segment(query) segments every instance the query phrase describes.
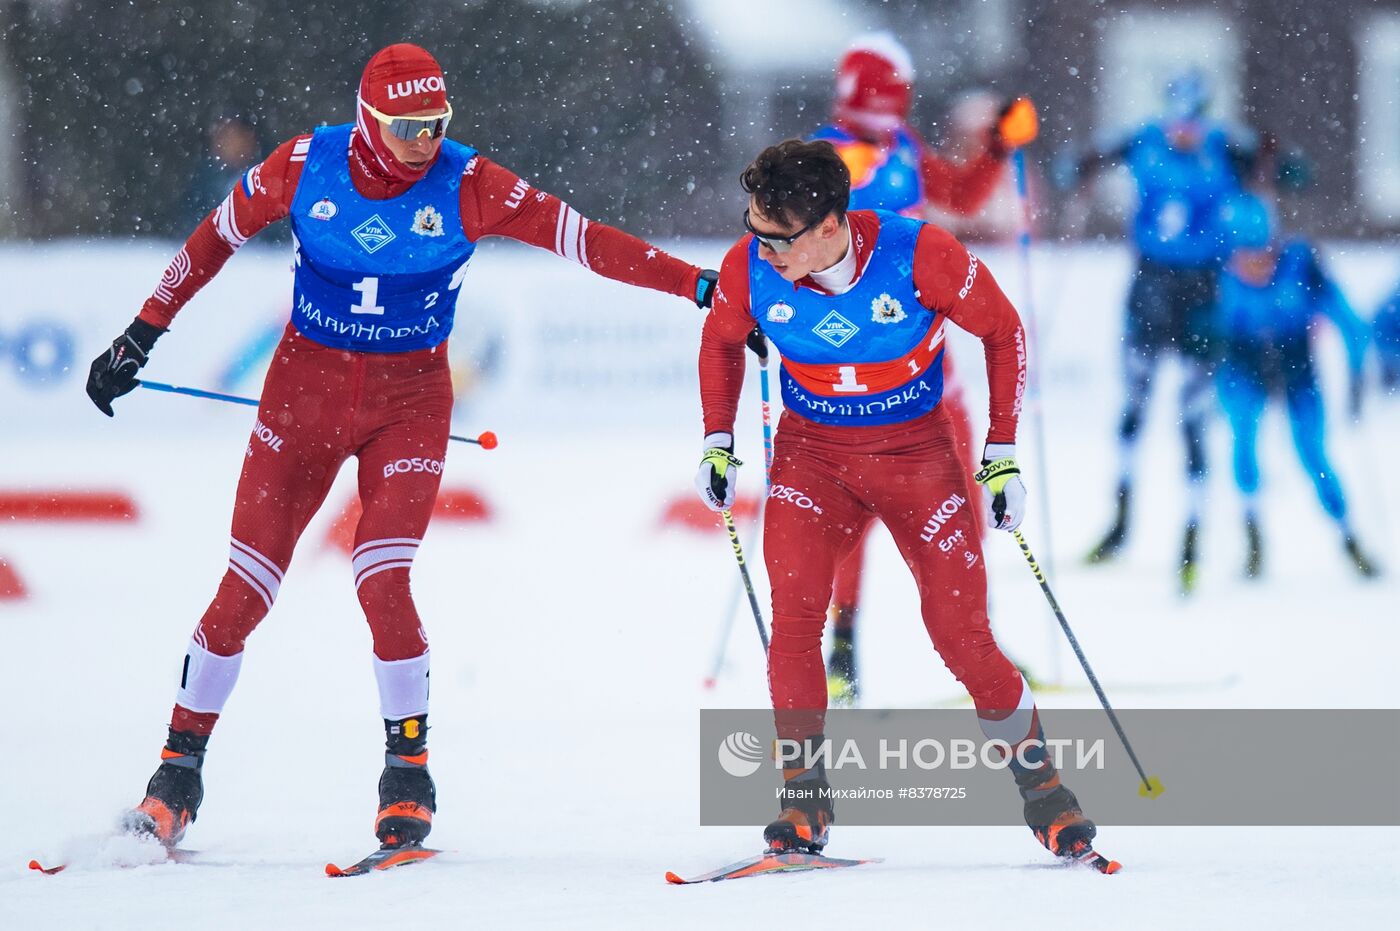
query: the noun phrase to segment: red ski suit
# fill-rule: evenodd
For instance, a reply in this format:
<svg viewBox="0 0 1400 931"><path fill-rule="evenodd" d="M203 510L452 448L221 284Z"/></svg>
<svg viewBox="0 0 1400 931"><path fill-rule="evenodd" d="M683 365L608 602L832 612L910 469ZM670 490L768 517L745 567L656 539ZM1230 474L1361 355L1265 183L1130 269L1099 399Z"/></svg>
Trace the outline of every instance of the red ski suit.
<svg viewBox="0 0 1400 931"><path fill-rule="evenodd" d="M216 657L234 657L271 607L298 538L319 507L343 462L356 456L363 513L356 530L353 567L358 596L372 630L375 656L382 663L406 662L425 654L428 646L409 590L409 569L432 512L445 457L453 397L445 342L424 350L398 353L357 352L330 348L307 339L290 325L272 360L238 486L233 517L229 567L193 638L198 646ZM502 236L551 250L609 278L693 299L700 270L618 230L582 218L560 199L539 191L519 196L530 187L513 173L479 155L468 164L460 182L460 211L467 239ZM195 229L140 312L142 320L168 328L179 310L251 235L289 214L311 137L301 135L281 145L252 173L251 195L242 183ZM355 190L370 200L397 197L413 185L378 172L357 139L347 155ZM177 705L172 724L178 730L209 733L218 711Z"/></svg>
<svg viewBox="0 0 1400 931"><path fill-rule="evenodd" d="M822 732L828 691L820 645L837 564L872 515L885 523L918 582L925 628L950 671L965 685L983 716L1002 719L1019 706L1029 709L1030 697L1017 670L1000 651L990 629L975 499L949 416L941 404L917 419L885 426L822 425L787 410L781 417L774 445L773 487L784 486L784 495L771 497L765 513L764 547L773 596L773 632L769 656L769 681L780 736L798 740ZM990 389L990 443L1013 443L1025 381L1024 336L1018 315L984 266L972 288L963 287L970 259L965 248L947 232L929 224L919 234L911 265L920 303L984 340ZM749 298L749 236L726 255L713 311L706 320L699 352L705 433L732 432L744 367L744 338L754 325ZM857 250L857 278L863 271L878 235L879 219L870 212L848 213ZM794 286L822 290L809 277Z"/></svg>
<svg viewBox="0 0 1400 931"><path fill-rule="evenodd" d="M916 216L925 217L928 207L939 207L964 216L976 215L989 201L1004 173L1004 158L990 147L975 158L960 164L941 157L926 142L922 142L919 169L923 186L924 202ZM854 534L849 554L838 563L833 593L833 605L838 610L836 621L838 628L851 626L859 603L869 525L870 521ZM962 458L967 465L969 478L976 471L982 450L973 441L973 430L961 386L955 374L951 349L944 347L944 392L942 404L950 417ZM857 137L864 135L858 125L837 118L836 125ZM973 513L980 534L984 528L981 509L974 508ZM919 140L920 135L906 123L901 130ZM848 159L854 150L843 147L837 151ZM854 175L859 166L848 163ZM871 141L872 146L889 144Z"/></svg>

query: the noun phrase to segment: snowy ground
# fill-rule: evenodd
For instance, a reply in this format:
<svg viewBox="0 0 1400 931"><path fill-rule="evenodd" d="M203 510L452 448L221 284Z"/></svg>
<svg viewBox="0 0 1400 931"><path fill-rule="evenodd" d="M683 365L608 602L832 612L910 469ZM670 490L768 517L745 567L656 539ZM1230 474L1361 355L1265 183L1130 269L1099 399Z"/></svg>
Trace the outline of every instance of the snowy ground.
<svg viewBox="0 0 1400 931"><path fill-rule="evenodd" d="M84 843L137 798L156 762L184 643L224 568L229 507L251 414L222 412L188 436L127 435L95 414L90 430L25 440L0 461L0 488L103 485L133 491L144 512L136 525L3 528L0 550L23 566L31 600L0 609L2 796L18 814L0 840L0 928L485 927L708 927L814 921L824 926L1044 927L1382 927L1400 905L1400 830L1103 828L1100 846L1127 866L1116 878L1056 867L1023 828L837 828L831 854L885 857L884 863L837 874L769 877L711 886L667 887L664 871L701 872L757 849L757 829L697 827L697 707L762 707L767 695L755 636L743 614L733 627L729 666L713 693L700 688L735 572L724 536L660 527L663 503L688 491L698 446L692 406L665 425L610 434L554 433L485 421L503 437L498 451L453 450L445 485L479 489L498 509L491 525L434 525L415 568L415 590L433 642L433 766L441 806L432 841L451 852L434 863L359 880L328 882L320 867L368 852L382 745L365 629L343 555L321 547L329 512L309 528L270 618L251 640L241 681L210 747L204 807L187 840L200 862L119 869L104 864L133 855ZM1352 578L1275 414L1262 435L1268 484L1268 578L1252 586L1239 578L1243 539L1226 471L1214 474L1202 588L1189 603L1175 597L1170 567L1181 526L1180 455L1165 384L1152 414L1135 543L1122 565L1089 570L1076 562L1109 519L1112 396L1066 377L1049 401L1057 595L1119 707L1396 707L1396 579L1400 577L1400 488L1374 466L1400 458L1400 404L1375 404L1361 427L1339 424L1332 443L1368 545L1391 572L1370 585ZM926 644L906 571L883 536L872 546L863 642L868 705L925 706L956 697L957 687ZM1041 678L1083 683L1011 541L998 537L989 550L996 626L1006 646ZM68 850L82 868L50 879L24 869L31 856L62 858ZM1046 693L1043 706L1093 706L1087 691ZM601 449L617 457L608 482L593 472ZM337 511L352 489L342 480L325 511ZM1033 546L1046 538L1037 516L1025 529ZM740 454L761 462L755 429ZM1226 463L1223 429L1215 431L1216 463ZM745 467L748 488L761 482L761 468Z"/></svg>

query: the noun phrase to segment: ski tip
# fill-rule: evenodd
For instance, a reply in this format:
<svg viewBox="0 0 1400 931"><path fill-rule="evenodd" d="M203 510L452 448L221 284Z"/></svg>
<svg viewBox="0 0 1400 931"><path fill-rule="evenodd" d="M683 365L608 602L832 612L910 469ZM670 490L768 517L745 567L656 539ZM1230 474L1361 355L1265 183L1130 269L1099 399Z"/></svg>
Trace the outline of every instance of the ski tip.
<svg viewBox="0 0 1400 931"><path fill-rule="evenodd" d="M667 871L665 874L665 879L668 883L680 885L681 884L686 884L686 881L682 877L671 871Z"/></svg>
<svg viewBox="0 0 1400 931"><path fill-rule="evenodd" d="M38 871L46 875L54 875L64 870L67 864L62 864L51 867L46 867L35 859L31 859L27 867L31 870Z"/></svg>
<svg viewBox="0 0 1400 931"><path fill-rule="evenodd" d="M345 875L344 871L336 865L332 863L327 863L325 867L325 875L329 877L339 877Z"/></svg>
<svg viewBox="0 0 1400 931"><path fill-rule="evenodd" d="M1139 784L1138 793L1141 797L1148 798L1155 798L1161 795L1165 791L1159 779L1154 776L1149 776L1144 783Z"/></svg>
<svg viewBox="0 0 1400 931"><path fill-rule="evenodd" d="M1115 860L1109 860L1102 869L1102 872L1107 875L1111 875L1119 872L1122 868L1122 864Z"/></svg>

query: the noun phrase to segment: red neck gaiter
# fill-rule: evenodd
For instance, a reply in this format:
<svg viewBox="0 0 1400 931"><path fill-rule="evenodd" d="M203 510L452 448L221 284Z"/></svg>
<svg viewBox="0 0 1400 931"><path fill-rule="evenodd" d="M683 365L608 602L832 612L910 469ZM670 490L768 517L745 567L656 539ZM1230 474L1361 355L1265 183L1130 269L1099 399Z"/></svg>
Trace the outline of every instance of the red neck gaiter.
<svg viewBox="0 0 1400 931"><path fill-rule="evenodd" d="M356 125L351 141L350 160L357 186L365 196L384 197L395 196L423 177L432 166L431 161L421 169L413 169L395 157L383 141L383 126L367 109L367 104L387 115L399 115L425 109L447 109L447 100L443 70L430 53L416 45L401 43L383 48L371 58L364 69L358 91Z"/></svg>

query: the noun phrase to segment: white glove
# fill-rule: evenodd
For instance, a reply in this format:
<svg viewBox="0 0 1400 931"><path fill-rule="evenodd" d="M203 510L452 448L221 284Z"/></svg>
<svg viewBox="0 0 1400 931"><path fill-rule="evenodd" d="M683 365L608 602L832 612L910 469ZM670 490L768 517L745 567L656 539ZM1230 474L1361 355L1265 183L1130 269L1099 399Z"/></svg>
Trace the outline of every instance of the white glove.
<svg viewBox="0 0 1400 931"><path fill-rule="evenodd" d="M990 444L985 445L981 468L974 478L983 489L988 525L996 529L1014 531L1019 527L1025 515L1027 491L1019 476L1020 471L1015 460L1015 444Z"/></svg>
<svg viewBox="0 0 1400 931"><path fill-rule="evenodd" d="M735 501L737 472L742 463L732 455L733 437L728 433L713 433L705 437L705 448L695 481L696 488L701 498L709 509L718 512L730 509Z"/></svg>

